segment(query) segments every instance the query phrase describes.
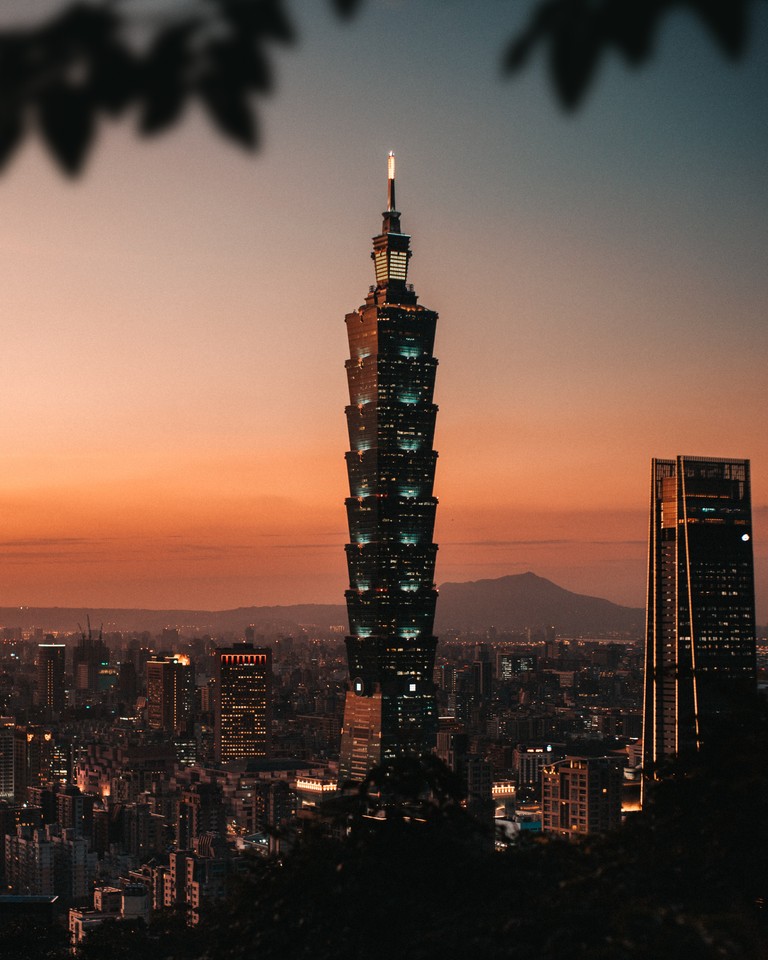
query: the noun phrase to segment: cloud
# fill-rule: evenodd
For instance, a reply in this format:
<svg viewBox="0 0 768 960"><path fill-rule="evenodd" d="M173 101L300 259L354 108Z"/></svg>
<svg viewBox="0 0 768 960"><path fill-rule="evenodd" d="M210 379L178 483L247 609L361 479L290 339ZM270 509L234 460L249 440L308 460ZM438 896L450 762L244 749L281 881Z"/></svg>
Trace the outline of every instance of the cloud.
<svg viewBox="0 0 768 960"><path fill-rule="evenodd" d="M84 545L105 542L108 538L60 537L62 538L30 538L4 541L0 541L0 548L22 548L29 547L34 548L39 547Z"/></svg>

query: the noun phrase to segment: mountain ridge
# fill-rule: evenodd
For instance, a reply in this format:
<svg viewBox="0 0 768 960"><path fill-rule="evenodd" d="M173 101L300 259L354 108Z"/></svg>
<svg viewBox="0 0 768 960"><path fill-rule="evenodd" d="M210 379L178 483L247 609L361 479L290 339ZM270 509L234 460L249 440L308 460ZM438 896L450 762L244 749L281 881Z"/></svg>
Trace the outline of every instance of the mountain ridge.
<svg viewBox="0 0 768 960"><path fill-rule="evenodd" d="M536 630L552 626L562 635L615 634L640 637L644 628L644 611L639 608L626 607L601 598L575 593L529 571L497 578L463 582L446 582L440 585L435 628L437 634L454 631L484 631L494 626L499 632L519 632L529 628ZM43 631L74 633L90 614L92 625L103 623L106 631L158 632L167 626L196 633L241 632L251 624L261 633L291 633L300 625L313 625L325 631L336 625L347 629L345 604L291 604L284 605L244 606L225 610L159 609L114 607L0 607L0 626L25 628L41 627Z"/></svg>

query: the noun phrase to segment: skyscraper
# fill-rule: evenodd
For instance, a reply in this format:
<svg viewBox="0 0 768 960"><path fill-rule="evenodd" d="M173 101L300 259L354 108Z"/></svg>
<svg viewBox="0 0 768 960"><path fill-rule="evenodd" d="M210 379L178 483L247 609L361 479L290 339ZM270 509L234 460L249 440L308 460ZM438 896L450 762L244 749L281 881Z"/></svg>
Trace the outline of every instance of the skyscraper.
<svg viewBox="0 0 768 960"><path fill-rule="evenodd" d="M48 719L58 716L64 707L65 699L65 662L66 648L64 644L46 643L38 645L37 684L37 691L38 703L45 711Z"/></svg>
<svg viewBox="0 0 768 960"><path fill-rule="evenodd" d="M696 749L706 737L712 720L725 718L736 703L755 693L756 659L754 585L749 461L679 456L674 460L652 459L644 710L643 763L647 772L664 759Z"/></svg>
<svg viewBox="0 0 768 960"><path fill-rule="evenodd" d="M89 615L87 621L87 630L81 630L81 636L77 646L72 653L74 684L80 699L87 699L88 695L98 694L100 670L109 666L109 651L103 639L103 631L100 627L98 635L94 638Z"/></svg>
<svg viewBox="0 0 768 960"><path fill-rule="evenodd" d="M169 733L185 732L194 719L195 695L195 672L188 656L159 656L148 661L146 670L147 680L147 720L149 728L163 730Z"/></svg>
<svg viewBox="0 0 768 960"><path fill-rule="evenodd" d="M216 649L215 654L215 757L219 761L242 760L269 756L271 747L272 687L272 657L270 648L256 648L251 644L239 644L233 647Z"/></svg>
<svg viewBox="0 0 768 960"><path fill-rule="evenodd" d="M14 762L16 735L15 730L15 721L13 717L0 717L0 802L5 801L12 802L14 798L15 785L14 780Z"/></svg>
<svg viewBox="0 0 768 960"><path fill-rule="evenodd" d="M412 286L407 283L411 237L401 232L400 215L395 206L395 161L392 153L388 160L388 201L381 233L372 240L375 281L363 305L345 318L351 357L346 363L350 401L346 409L350 448L346 456L350 493L346 503L350 540L346 548L350 584L346 594L350 632L346 640L350 677L342 729L340 780L362 780L369 769L383 760L431 748L436 732L433 672L436 638L432 635L436 600L434 569L437 546L432 542L436 507L433 486L436 458L433 443L436 413L433 392L437 362L432 353L437 313L419 305Z"/></svg>

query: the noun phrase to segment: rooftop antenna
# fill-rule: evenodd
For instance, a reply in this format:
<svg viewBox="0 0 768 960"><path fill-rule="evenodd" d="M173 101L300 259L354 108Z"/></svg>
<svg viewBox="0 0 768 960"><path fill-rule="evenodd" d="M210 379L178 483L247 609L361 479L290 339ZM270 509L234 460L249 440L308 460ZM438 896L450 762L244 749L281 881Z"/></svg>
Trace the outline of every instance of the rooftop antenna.
<svg viewBox="0 0 768 960"><path fill-rule="evenodd" d="M395 192L395 155L394 151L389 151L387 164L388 180L388 212L392 212L396 211Z"/></svg>

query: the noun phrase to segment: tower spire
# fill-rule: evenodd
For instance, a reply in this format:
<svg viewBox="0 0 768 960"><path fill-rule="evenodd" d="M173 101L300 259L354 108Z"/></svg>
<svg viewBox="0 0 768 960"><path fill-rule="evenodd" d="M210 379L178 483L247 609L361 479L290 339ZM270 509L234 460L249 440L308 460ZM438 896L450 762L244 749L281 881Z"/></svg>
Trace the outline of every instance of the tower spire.
<svg viewBox="0 0 768 960"><path fill-rule="evenodd" d="M383 218L382 235L393 233L398 234L401 232L400 220L400 213L396 210L395 189L395 155L394 151L389 151L387 159L387 208L383 213Z"/></svg>
<svg viewBox="0 0 768 960"><path fill-rule="evenodd" d="M395 155L394 151L389 151L387 168L388 176L388 191L387 195L388 199L387 208L387 212L396 212L395 191Z"/></svg>
<svg viewBox="0 0 768 960"><path fill-rule="evenodd" d="M389 151L387 159L387 208L383 213L382 232L372 240L374 248L371 255L375 263L376 289L392 302L402 303L406 300L416 302L413 293L408 294L406 287L408 264L411 254L409 247L411 238L402 232L399 213L395 206L395 151Z"/></svg>

